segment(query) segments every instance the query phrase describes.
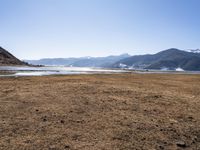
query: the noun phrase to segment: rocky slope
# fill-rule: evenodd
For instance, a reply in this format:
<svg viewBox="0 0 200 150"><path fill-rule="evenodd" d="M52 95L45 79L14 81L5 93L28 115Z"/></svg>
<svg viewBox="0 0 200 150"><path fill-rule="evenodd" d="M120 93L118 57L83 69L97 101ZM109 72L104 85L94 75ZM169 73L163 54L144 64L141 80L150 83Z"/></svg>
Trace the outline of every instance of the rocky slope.
<svg viewBox="0 0 200 150"><path fill-rule="evenodd" d="M28 64L20 60L14 56L6 50L1 47L0 48L0 66L9 65L28 65Z"/></svg>

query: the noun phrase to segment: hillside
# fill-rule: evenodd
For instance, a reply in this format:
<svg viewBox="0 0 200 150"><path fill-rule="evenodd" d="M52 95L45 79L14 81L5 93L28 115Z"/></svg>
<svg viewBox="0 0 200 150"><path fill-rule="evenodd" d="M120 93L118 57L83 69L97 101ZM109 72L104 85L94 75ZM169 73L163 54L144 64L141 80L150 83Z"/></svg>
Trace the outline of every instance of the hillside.
<svg viewBox="0 0 200 150"><path fill-rule="evenodd" d="M119 61L113 64L112 67L119 68L127 68L146 69L158 69L175 70L178 68L182 68L183 70L194 71L200 71L200 55L199 53L195 53L189 52L184 51L173 48L171 49L165 50L155 54L151 55L141 55L129 57Z"/></svg>
<svg viewBox="0 0 200 150"><path fill-rule="evenodd" d="M28 65L28 64L22 61L21 61L6 50L1 47L0 48L0 66L9 65Z"/></svg>

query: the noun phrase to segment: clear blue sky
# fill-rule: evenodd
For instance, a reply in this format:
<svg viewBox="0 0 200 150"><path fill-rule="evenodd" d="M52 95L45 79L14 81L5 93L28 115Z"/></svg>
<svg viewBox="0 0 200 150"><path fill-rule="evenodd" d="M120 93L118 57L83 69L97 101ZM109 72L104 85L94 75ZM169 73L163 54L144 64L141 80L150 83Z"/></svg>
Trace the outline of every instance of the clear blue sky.
<svg viewBox="0 0 200 150"><path fill-rule="evenodd" d="M174 47L182 49L200 48L200 0L0 0L0 45L10 51L18 57L22 59L35 59L47 57L55 57L104 56L114 54L128 53L132 55L138 54L153 53L169 48Z"/></svg>

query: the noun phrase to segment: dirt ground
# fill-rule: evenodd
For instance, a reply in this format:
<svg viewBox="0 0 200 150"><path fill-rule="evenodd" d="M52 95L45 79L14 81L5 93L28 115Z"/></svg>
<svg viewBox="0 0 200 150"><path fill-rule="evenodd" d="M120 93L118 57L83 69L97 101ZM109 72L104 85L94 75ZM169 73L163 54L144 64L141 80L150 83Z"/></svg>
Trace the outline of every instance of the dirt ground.
<svg viewBox="0 0 200 150"><path fill-rule="evenodd" d="M8 77L0 78L0 149L5 150L103 150L175 150L184 149L188 150L192 149L196 150L200 150L200 75L160 74L114 74L112 75L78 75L56 76L30 77Z"/></svg>

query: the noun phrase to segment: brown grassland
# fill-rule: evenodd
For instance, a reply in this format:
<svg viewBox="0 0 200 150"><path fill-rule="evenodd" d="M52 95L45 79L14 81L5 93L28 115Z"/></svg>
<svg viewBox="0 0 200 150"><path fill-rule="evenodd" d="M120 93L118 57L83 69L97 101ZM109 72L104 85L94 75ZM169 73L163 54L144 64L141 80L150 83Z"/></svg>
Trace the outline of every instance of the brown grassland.
<svg viewBox="0 0 200 150"><path fill-rule="evenodd" d="M30 77L6 77L0 78L0 149L5 150L64 150L66 149L75 150L157 150L168 149L166 150L187 149L200 150L200 75L162 74L103 74L99 75L78 75L56 76Z"/></svg>

